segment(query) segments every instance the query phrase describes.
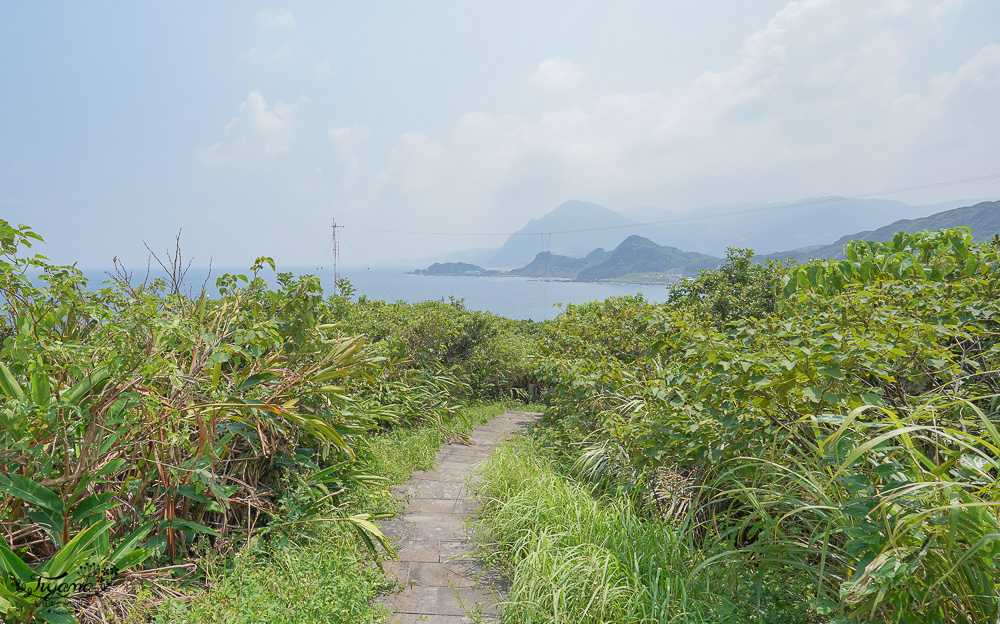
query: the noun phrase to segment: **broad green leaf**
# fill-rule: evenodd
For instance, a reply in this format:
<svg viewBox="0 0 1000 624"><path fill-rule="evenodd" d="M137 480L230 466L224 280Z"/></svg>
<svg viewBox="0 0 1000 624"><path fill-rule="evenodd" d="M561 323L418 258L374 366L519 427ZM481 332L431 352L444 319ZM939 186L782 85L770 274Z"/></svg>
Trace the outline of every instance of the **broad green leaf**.
<svg viewBox="0 0 1000 624"><path fill-rule="evenodd" d="M846 378L843 373L840 366L836 364L828 364L821 366L817 369L820 374L839 380L845 380Z"/></svg>
<svg viewBox="0 0 1000 624"><path fill-rule="evenodd" d="M23 401L25 400L25 393L9 369L2 363L0 363L0 388L8 398Z"/></svg>
<svg viewBox="0 0 1000 624"><path fill-rule="evenodd" d="M127 570L140 564L152 555L152 551L144 548L132 550L127 554L122 555L116 562L116 566L119 571Z"/></svg>
<svg viewBox="0 0 1000 624"><path fill-rule="evenodd" d="M194 521L180 518L172 518L163 522L163 528L169 528L206 534L218 537L219 533L215 530Z"/></svg>
<svg viewBox="0 0 1000 624"><path fill-rule="evenodd" d="M817 387L808 386L808 387L803 388L803 394L805 398L812 401L817 402L821 400L823 395L823 388Z"/></svg>
<svg viewBox="0 0 1000 624"><path fill-rule="evenodd" d="M72 405L80 405L94 392L99 391L108 380L109 374L106 368L102 366L88 373L78 382L68 390L62 394L62 398Z"/></svg>
<svg viewBox="0 0 1000 624"><path fill-rule="evenodd" d="M821 414L814 417L815 422L819 423L841 425L846 421L846 417L841 414L827 413Z"/></svg>
<svg viewBox="0 0 1000 624"><path fill-rule="evenodd" d="M277 378L277 375L269 371L264 372L252 375L243 381L239 386L235 388L235 392L240 392L248 390L256 386L271 380Z"/></svg>
<svg viewBox="0 0 1000 624"><path fill-rule="evenodd" d="M107 511L121 504L121 503L113 500L115 496L115 492L108 492L90 496L77 503L73 510L72 515L74 521L81 523L92 516L102 516Z"/></svg>
<svg viewBox="0 0 1000 624"><path fill-rule="evenodd" d="M49 511L61 517L65 514L62 499L51 490L30 479L17 474L9 475L0 475L0 492L4 492L20 499Z"/></svg>
<svg viewBox="0 0 1000 624"><path fill-rule="evenodd" d="M77 620L73 613L65 607L61 605L53 605L37 610L34 614L36 618L47 624L77 624Z"/></svg>
<svg viewBox="0 0 1000 624"><path fill-rule="evenodd" d="M83 529L60 549L53 557L39 568L39 572L43 571L54 577L72 570L90 555L91 546L104 534L110 530L111 523L101 520Z"/></svg>
<svg viewBox="0 0 1000 624"><path fill-rule="evenodd" d="M31 385L32 397L35 404L41 406L48 406L51 393L50 381L47 375L42 372L31 374Z"/></svg>
<svg viewBox="0 0 1000 624"><path fill-rule="evenodd" d="M108 559L110 563L120 566L119 571L123 570L130 566L125 565L126 559L131 556L136 551L137 547L148 535L155 527L157 521L150 521L141 526L129 535L116 547L114 551ZM148 551L145 556L148 556Z"/></svg>
<svg viewBox="0 0 1000 624"><path fill-rule="evenodd" d="M4 571L4 576L12 576L23 584L33 581L35 577L34 573L31 568L18 557L8 546L4 540L0 537L0 570Z"/></svg>

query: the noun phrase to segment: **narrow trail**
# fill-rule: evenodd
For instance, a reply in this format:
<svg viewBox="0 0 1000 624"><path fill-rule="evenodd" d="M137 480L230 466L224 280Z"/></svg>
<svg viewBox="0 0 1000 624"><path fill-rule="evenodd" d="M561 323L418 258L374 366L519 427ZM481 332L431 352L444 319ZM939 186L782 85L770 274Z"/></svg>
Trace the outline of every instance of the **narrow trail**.
<svg viewBox="0 0 1000 624"><path fill-rule="evenodd" d="M394 520L380 522L382 531L397 543L399 560L385 564L390 577L395 577L402 590L381 598L381 602L393 609L393 624L458 624L499 621L496 604L504 598L505 580L497 572L485 569L472 553L475 549L465 521L477 511L468 484L473 472L499 442L531 424L537 417L538 413L507 411L483 426L475 426L471 436L472 445L453 443L442 446L437 455L437 471L415 471L407 483L393 488L394 494L408 501L406 510Z"/></svg>

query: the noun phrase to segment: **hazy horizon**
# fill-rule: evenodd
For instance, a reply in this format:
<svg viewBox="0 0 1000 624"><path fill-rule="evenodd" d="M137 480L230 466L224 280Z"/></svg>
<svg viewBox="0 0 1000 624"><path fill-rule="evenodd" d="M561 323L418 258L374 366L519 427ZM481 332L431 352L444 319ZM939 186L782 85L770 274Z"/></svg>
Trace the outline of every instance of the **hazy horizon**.
<svg viewBox="0 0 1000 624"><path fill-rule="evenodd" d="M523 223L519 226L509 228L508 232L495 235L499 243L493 247L466 248L459 246L446 252L417 257L387 258L377 258L370 261L364 258L355 258L345 262L342 255L341 266L347 269L365 269L369 268L411 270L426 267L427 263L451 261L472 261L475 255L499 250L512 233L527 225ZM218 264L212 256L205 260L189 257L182 231L175 232L169 243L176 246L176 237L180 234L181 251L186 265L190 261L190 268L197 270L213 269L213 273L237 271L246 272L252 262L251 258L244 264ZM288 271L298 274L306 273L314 264L321 264L327 268L333 266L332 231L327 237L316 263L301 263L278 266L278 271ZM82 265L76 260L67 263L76 265L85 271L105 271L113 268L113 261L120 256L116 254L103 264ZM720 204L682 212L671 213L681 218L700 211L706 212L704 220L709 221L716 217L707 213L714 208L731 208L733 204ZM157 261L147 249L147 256L143 258L135 257L129 269L136 270L141 266L144 272L146 265L158 269ZM963 205L972 205L984 201L996 201L996 198L968 198L964 200L948 200L940 203L959 203ZM166 261L174 251L175 247L151 250L162 260ZM358 255L357 250L348 241L346 250L342 244L342 253ZM753 213L753 206L762 207L770 204L746 204L749 215ZM623 240L635 233L630 230L623 230L619 238ZM483 265L487 268L514 268L495 265ZM831 235L829 242L836 240L840 235ZM264 249L259 256L271 256ZM339 230L342 243L345 235L343 230ZM654 207L643 206L638 208L659 210ZM586 254L567 254L574 257L581 257ZM787 247L781 251L791 251L796 247ZM613 211L623 215L629 210ZM732 246L739 246L738 241L733 241ZM481 240L484 236L471 236ZM806 203L813 198L803 198ZM785 202L773 202L775 206ZM45 245L36 243L35 248ZM796 209L793 203L789 210ZM441 258L446 255L456 258ZM640 221L637 225L647 225ZM724 254L716 254L718 258ZM831 207L836 208L835 202Z"/></svg>

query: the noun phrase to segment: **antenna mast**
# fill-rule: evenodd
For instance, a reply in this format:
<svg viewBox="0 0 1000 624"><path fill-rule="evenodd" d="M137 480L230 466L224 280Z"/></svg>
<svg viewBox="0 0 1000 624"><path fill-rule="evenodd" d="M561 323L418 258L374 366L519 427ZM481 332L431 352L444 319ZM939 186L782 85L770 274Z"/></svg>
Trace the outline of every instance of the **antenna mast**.
<svg viewBox="0 0 1000 624"><path fill-rule="evenodd" d="M340 264L340 250L339 241L337 237L337 226L334 218L332 221L332 239L334 263L334 285L338 294L340 293L339 284L341 278L339 270Z"/></svg>

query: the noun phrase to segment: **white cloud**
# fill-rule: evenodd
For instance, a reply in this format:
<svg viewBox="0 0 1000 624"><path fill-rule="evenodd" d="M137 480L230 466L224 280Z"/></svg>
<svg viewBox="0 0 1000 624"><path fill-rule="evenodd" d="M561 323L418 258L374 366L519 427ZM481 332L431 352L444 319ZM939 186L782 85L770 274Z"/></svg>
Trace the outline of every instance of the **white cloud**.
<svg viewBox="0 0 1000 624"><path fill-rule="evenodd" d="M368 136L369 130L357 122L350 126L339 128L331 128L326 132L333 144L336 158L343 185L347 187L352 186L357 182L360 176L360 162L355 153L355 149L359 142Z"/></svg>
<svg viewBox="0 0 1000 624"><path fill-rule="evenodd" d="M937 77L932 84L952 95L959 89L967 89L970 95L974 94L979 91L996 91L1000 86L1000 44L990 44L985 46L975 55L954 72Z"/></svg>
<svg viewBox="0 0 1000 624"><path fill-rule="evenodd" d="M321 77L331 72L331 63L328 57L314 64L313 67L314 72L317 77Z"/></svg>
<svg viewBox="0 0 1000 624"><path fill-rule="evenodd" d="M254 168L270 164L276 157L289 153L295 132L297 105L277 100L271 108L261 92L256 90L251 92L239 106L239 113L224 128L222 140L198 150L197 157L203 167L216 167Z"/></svg>
<svg viewBox="0 0 1000 624"><path fill-rule="evenodd" d="M574 87L579 83L583 75L581 71L572 60L560 58L549 58L542 61L530 77L529 82L534 85L549 89L566 89Z"/></svg>
<svg viewBox="0 0 1000 624"><path fill-rule="evenodd" d="M958 162L989 162L1000 136L992 104L1000 100L1000 45L988 45L952 71L932 79L910 64L910 55L932 36L944 2L884 0L806 0L787 4L760 30L747 36L740 57L726 69L705 72L685 85L663 92L610 93L532 118L473 113L462 116L448 136L405 132L390 153L390 164L376 177L384 194L404 197L413 215L458 215L451 224L511 223L573 197L623 208L642 204L687 209L718 201L772 201L828 192L849 193L965 174ZM530 80L539 86L568 88L582 76L571 60L546 59Z"/></svg>
<svg viewBox="0 0 1000 624"><path fill-rule="evenodd" d="M265 65L281 63L287 61L291 58L292 54L291 46L288 42L284 42L278 47L270 51L264 51L260 50L256 47L251 48L246 55L248 59L257 63Z"/></svg>
<svg viewBox="0 0 1000 624"><path fill-rule="evenodd" d="M936 22L944 18L953 13L960 11L971 0L942 0L931 10L931 17Z"/></svg>
<svg viewBox="0 0 1000 624"><path fill-rule="evenodd" d="M259 26L266 29L277 29L288 30L296 28L295 20L292 11L286 9L282 9L277 11L264 10L257 14L256 19Z"/></svg>

